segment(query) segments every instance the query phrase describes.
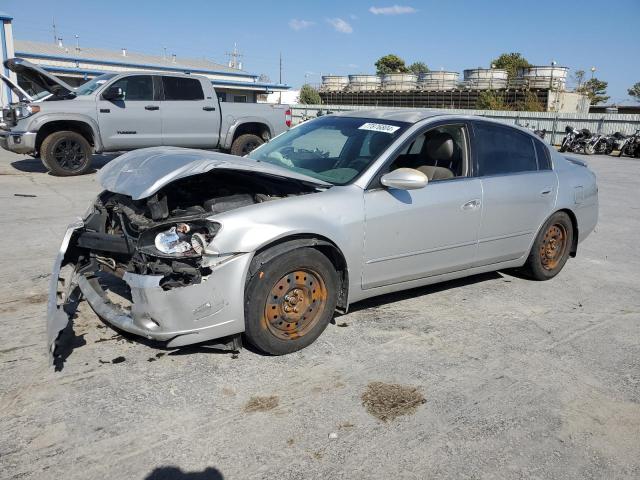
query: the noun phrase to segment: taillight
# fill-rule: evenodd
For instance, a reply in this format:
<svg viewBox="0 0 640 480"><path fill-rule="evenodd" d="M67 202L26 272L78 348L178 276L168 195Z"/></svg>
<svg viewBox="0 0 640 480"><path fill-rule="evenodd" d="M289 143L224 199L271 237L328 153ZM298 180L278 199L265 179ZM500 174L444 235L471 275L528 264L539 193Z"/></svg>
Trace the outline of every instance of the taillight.
<svg viewBox="0 0 640 480"><path fill-rule="evenodd" d="M285 123L287 127L291 127L292 123L292 113L290 109L287 109L285 113Z"/></svg>

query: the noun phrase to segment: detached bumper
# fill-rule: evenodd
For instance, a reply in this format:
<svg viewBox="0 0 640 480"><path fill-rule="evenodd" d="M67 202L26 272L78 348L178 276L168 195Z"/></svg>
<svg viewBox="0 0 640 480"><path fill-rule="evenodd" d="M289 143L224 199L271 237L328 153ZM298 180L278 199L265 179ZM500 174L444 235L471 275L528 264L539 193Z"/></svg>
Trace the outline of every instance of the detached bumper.
<svg viewBox="0 0 640 480"><path fill-rule="evenodd" d="M211 275L198 284L164 290L159 285L161 276L131 274L125 272L124 279L131 292L132 305L130 310L110 301L96 278L78 276L78 284L84 297L96 313L107 322L120 329L153 340L166 341L168 347L177 347L241 333L244 329L244 306L243 302L245 275L251 258L251 254L243 254L214 269Z"/></svg>
<svg viewBox="0 0 640 480"><path fill-rule="evenodd" d="M131 306L127 308L111 301L99 281L97 274L75 274L73 281L92 308L102 319L119 329L150 339L167 342L167 347L176 347L234 335L244 331L244 288L246 275L252 255L247 253L237 255L228 261L212 268L212 273L197 284L165 290L159 284L162 276L125 273L123 278L131 294ZM51 362L55 360L60 334L69 323L69 317L65 309L67 298L58 294L62 267L68 262L67 252L74 240L74 233L83 227L83 222L79 221L68 227L55 262L49 288L47 324L47 344Z"/></svg>
<svg viewBox="0 0 640 480"><path fill-rule="evenodd" d="M0 145L3 149L18 153L24 154L33 153L35 149L36 138L37 132L4 131L6 132L0 132Z"/></svg>

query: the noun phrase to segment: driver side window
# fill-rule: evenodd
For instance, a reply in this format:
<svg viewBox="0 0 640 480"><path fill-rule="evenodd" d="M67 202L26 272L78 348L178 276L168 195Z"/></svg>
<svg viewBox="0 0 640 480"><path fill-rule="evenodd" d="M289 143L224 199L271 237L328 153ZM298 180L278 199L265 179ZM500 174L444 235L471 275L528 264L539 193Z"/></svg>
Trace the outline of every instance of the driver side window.
<svg viewBox="0 0 640 480"><path fill-rule="evenodd" d="M128 101L150 101L154 99L152 77L145 75L136 75L123 78L114 83L111 87L119 87L123 90L124 94L123 100Z"/></svg>
<svg viewBox="0 0 640 480"><path fill-rule="evenodd" d="M390 165L388 172L400 168L410 168L418 170L425 174L430 181L440 181L468 176L468 137L466 127L462 125L443 125L428 130L416 136L401 152Z"/></svg>

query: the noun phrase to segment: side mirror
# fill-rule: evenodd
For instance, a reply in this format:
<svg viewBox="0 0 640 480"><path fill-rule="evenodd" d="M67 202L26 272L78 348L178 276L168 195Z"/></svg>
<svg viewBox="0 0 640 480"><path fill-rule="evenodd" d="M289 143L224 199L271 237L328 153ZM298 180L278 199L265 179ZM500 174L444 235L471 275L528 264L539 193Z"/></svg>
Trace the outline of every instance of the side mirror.
<svg viewBox="0 0 640 480"><path fill-rule="evenodd" d="M401 190L410 190L424 188L428 182L428 177L423 173L418 170L407 168L399 168L382 176L380 181L384 186Z"/></svg>
<svg viewBox="0 0 640 480"><path fill-rule="evenodd" d="M125 95L123 90L119 87L109 87L102 95L104 99L112 101L115 100L121 100L123 99Z"/></svg>

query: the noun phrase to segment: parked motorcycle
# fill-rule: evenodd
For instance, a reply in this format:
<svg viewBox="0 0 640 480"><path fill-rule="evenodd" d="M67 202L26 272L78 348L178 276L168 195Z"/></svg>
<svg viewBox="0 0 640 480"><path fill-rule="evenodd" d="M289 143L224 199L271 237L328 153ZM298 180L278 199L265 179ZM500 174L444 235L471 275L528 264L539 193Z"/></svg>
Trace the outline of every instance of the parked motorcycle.
<svg viewBox="0 0 640 480"><path fill-rule="evenodd" d="M616 145L616 140L614 136L610 135L596 134L591 137L584 145L584 153L588 155L597 154L604 154L609 155L614 149Z"/></svg>
<svg viewBox="0 0 640 480"><path fill-rule="evenodd" d="M640 129L636 130L634 134L629 136L624 136L623 134L619 134L618 141L619 139L619 149L620 151L619 156L623 156L623 155L640 158Z"/></svg>
<svg viewBox="0 0 640 480"><path fill-rule="evenodd" d="M571 126L566 126L565 131L566 135L563 139L559 152L585 153L585 148L589 140L592 136L591 132L587 129L582 129L578 130Z"/></svg>

